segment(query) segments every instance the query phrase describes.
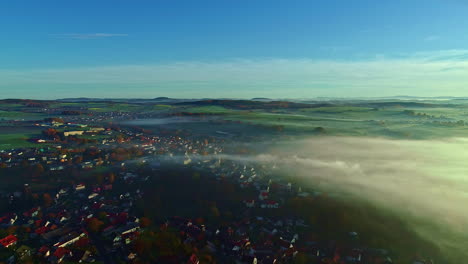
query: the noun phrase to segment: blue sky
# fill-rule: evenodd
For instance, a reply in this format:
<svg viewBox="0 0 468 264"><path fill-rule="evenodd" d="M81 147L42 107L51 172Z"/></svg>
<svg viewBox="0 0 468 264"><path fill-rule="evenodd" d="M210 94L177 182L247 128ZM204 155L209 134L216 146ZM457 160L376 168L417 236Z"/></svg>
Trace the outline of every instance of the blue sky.
<svg viewBox="0 0 468 264"><path fill-rule="evenodd" d="M468 0L462 0L352 0L319 0L277 1L273 0L141 1L106 0L54 1L17 0L0 2L0 98L122 97L149 97L166 96L182 98L224 97L247 98L253 97L308 98L319 96L380 96L403 95L438 96L442 95L465 96L468 90Z"/></svg>

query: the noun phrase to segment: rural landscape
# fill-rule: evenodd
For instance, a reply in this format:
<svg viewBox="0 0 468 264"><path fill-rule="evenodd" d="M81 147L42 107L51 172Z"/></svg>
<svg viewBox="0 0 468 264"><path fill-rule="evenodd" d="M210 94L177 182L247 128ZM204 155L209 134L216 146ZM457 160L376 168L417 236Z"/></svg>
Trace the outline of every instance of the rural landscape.
<svg viewBox="0 0 468 264"><path fill-rule="evenodd" d="M170 1L86 0L17 0L0 2L0 264L468 264L468 0L352 0L174 0Z"/></svg>
<svg viewBox="0 0 468 264"><path fill-rule="evenodd" d="M468 234L466 155L461 155L468 145L468 98L433 98L399 97L372 99L356 99L274 100L266 98L247 100L207 99L175 99L160 97L152 99L98 99L78 98L55 100L5 99L0 102L0 258L5 263L320 263L412 264L463 263L467 260Z"/></svg>

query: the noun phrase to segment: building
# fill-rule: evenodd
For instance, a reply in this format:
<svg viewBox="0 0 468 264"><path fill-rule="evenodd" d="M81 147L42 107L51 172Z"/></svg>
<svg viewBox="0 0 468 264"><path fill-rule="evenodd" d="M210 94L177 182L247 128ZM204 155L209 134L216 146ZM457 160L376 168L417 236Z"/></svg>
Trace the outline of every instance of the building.
<svg viewBox="0 0 468 264"><path fill-rule="evenodd" d="M1 245L6 248L7 248L16 244L18 240L16 236L12 235L10 235L2 239L0 239L0 245Z"/></svg>
<svg viewBox="0 0 468 264"><path fill-rule="evenodd" d="M86 131L65 131L64 134L64 136L81 135L84 135L82 134Z"/></svg>

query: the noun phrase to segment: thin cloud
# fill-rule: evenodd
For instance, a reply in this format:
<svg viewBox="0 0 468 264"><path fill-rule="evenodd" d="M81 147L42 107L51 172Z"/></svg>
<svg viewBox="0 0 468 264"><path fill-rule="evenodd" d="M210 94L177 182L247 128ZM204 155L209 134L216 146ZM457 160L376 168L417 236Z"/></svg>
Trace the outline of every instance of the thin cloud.
<svg viewBox="0 0 468 264"><path fill-rule="evenodd" d="M121 37L128 37L128 34L105 33L104 33L69 33L65 34L51 34L50 36L56 37L58 38L77 39L97 39L102 38Z"/></svg>
<svg viewBox="0 0 468 264"><path fill-rule="evenodd" d="M424 52L394 56L383 56L354 61L299 59L264 59L212 61L192 61L154 64L150 65L128 65L93 67L52 69L0 70L0 88L8 92L10 97L25 95L24 91L36 87L55 87L59 92L53 96L58 98L86 93L90 96L105 96L119 88L122 96L146 96L158 91L174 97L182 95L189 97L200 97L200 94L212 94L215 90L218 97L243 97L247 98L259 96L282 98L294 96L308 97L327 96L391 96L397 94L425 96L437 96L441 95L462 96L468 82L468 50L447 50L445 51ZM49 90L43 90L36 94L50 97ZM22 94L16 93L22 89Z"/></svg>

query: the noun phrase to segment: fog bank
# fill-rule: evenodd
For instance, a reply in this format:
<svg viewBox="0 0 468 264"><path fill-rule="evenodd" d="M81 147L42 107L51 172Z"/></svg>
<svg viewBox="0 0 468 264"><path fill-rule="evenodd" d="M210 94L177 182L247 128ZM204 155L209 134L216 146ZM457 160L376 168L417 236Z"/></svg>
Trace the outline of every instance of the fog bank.
<svg viewBox="0 0 468 264"><path fill-rule="evenodd" d="M330 137L317 137L312 139L289 142L281 142L272 147L269 154L262 154L255 157L256 161L264 163L276 163L285 169L291 175L295 175L321 190L346 193L355 197L364 199L391 210L402 216L410 226L422 235L443 247L463 249L468 245L468 191L468 139L459 138L429 141L394 140L374 138Z"/></svg>

